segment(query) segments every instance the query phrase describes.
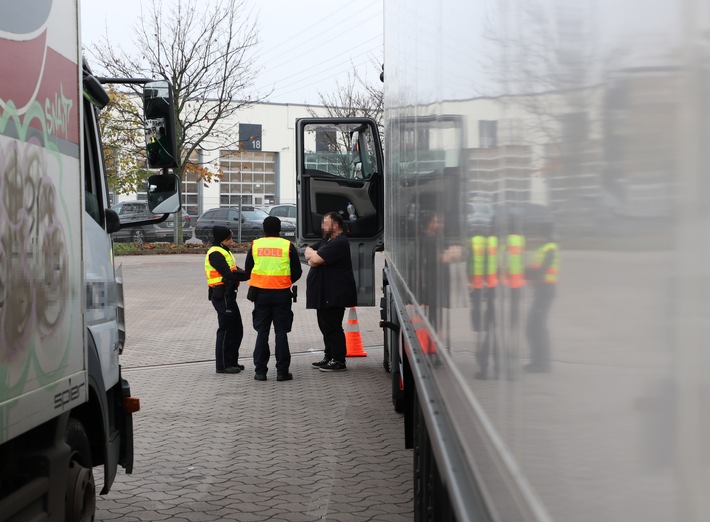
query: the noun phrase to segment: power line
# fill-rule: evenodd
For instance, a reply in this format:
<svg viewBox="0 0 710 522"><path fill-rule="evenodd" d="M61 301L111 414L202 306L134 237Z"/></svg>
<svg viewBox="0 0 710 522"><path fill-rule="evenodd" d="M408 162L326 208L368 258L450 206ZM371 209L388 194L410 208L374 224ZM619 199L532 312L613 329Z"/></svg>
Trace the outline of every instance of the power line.
<svg viewBox="0 0 710 522"><path fill-rule="evenodd" d="M279 55L279 57L272 66L276 67L290 62L297 56L307 55L312 52L323 48L333 50L333 38L327 38L327 33L332 30L340 30L342 34L343 28L334 26L327 31L322 32L319 36L302 43L298 43L292 46L285 52ZM366 24L371 20L377 17L377 15L370 17L355 25L348 27L348 32L353 32L360 27ZM364 43L356 40L356 48ZM329 47L323 45L331 43Z"/></svg>
<svg viewBox="0 0 710 522"><path fill-rule="evenodd" d="M303 80L277 90L270 95L274 97L278 96L282 97L289 94L317 84L323 83L327 80L331 80L341 75L344 70L340 70L334 73L329 73L324 77L319 76ZM358 68L368 63L368 61L364 61L354 65L354 68ZM303 85L298 84L308 80L313 78L313 81ZM292 89L288 90L290 87L294 87Z"/></svg>
<svg viewBox="0 0 710 522"><path fill-rule="evenodd" d="M357 64L352 63L358 58L365 55L369 55L377 49L375 47L364 52L349 58L322 70L321 72L313 74L303 78L294 80L287 84L279 87L275 87L275 92L283 91L284 89L288 89L303 83L311 81L315 78L319 78L325 75L327 77L341 74L347 71L351 71L368 63L368 61L362 61ZM278 82L276 82L271 85L276 86ZM293 75L298 77L299 74Z"/></svg>
<svg viewBox="0 0 710 522"><path fill-rule="evenodd" d="M304 69L301 69L297 72L288 76L282 78L274 82L275 85L283 82L289 79L306 73L307 71L324 66L325 64L334 60L341 59L341 56L333 56ZM375 51L379 47L371 47L360 53L356 55L351 55L347 60L339 62L335 66L348 62L365 54ZM362 43L364 44L380 38L378 37L374 37L369 40Z"/></svg>
<svg viewBox="0 0 710 522"><path fill-rule="evenodd" d="M363 7L356 3L347 3L345 11L342 9L334 11L318 20L309 24L307 29L301 29L289 36L283 38L275 45L265 50L264 55L272 54L285 45L289 46L287 54L311 42L315 39L321 38L335 29L342 29L346 25L339 23L353 18L349 11L357 10L356 16L361 13L366 13L376 4L381 2L381 0L376 0ZM338 20L327 29L314 34L313 27L319 27L326 21L334 16L344 14L345 16ZM294 46L294 40L300 40L307 39L302 43L296 43ZM375 17L378 15L368 17L364 22L366 22Z"/></svg>

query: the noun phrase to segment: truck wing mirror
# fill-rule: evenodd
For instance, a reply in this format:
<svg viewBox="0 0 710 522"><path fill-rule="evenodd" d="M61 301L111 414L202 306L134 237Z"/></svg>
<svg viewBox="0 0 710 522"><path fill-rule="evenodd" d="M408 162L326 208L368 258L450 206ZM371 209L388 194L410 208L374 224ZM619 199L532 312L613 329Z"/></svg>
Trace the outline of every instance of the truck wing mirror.
<svg viewBox="0 0 710 522"><path fill-rule="evenodd" d="M121 229L121 224L120 219L118 215L114 210L110 209L105 209L106 223L106 230L108 234L116 232Z"/></svg>
<svg viewBox="0 0 710 522"><path fill-rule="evenodd" d="M147 193L148 199L148 206L151 212L158 214L169 214L174 213L180 210L181 206L179 190L179 181L176 175L172 174L163 174L149 176Z"/></svg>
<svg viewBox="0 0 710 522"><path fill-rule="evenodd" d="M143 99L146 145L149 168L174 168L178 167L177 160L176 130L173 97L173 90L171 84L165 80L145 83L143 90Z"/></svg>

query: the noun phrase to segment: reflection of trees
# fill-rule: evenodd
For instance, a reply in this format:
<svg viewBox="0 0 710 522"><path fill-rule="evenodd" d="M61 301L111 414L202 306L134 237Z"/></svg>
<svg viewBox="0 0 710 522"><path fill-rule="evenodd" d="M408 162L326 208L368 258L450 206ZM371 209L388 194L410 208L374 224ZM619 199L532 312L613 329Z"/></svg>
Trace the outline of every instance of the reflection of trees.
<svg viewBox="0 0 710 522"><path fill-rule="evenodd" d="M555 0L544 9L525 7L518 9L515 29L504 23L505 31L498 40L505 65L500 79L506 94L501 103L508 118L500 125L503 133L502 141L510 143L523 142L531 146L533 170L542 178L548 203L556 215L558 223L573 233L600 233L608 223L615 232L626 226L639 226L639 219L659 218L670 213L673 170L677 155L676 131L677 105L674 100L679 88L677 71L665 66L621 68L625 53L615 50L605 50L600 40L591 3L580 4ZM617 221L620 217L627 222L622 225Z"/></svg>
<svg viewBox="0 0 710 522"><path fill-rule="evenodd" d="M564 207L568 212L588 214L588 205L598 198L597 190L599 186L599 147L597 113L593 108L596 102L598 77L596 68L599 61L594 53L597 48L597 38L593 12L589 5L557 1L551 4L548 11L529 8L523 10L521 44L515 52L520 66L511 68L517 76L512 82L514 89L523 95L514 99L525 114L524 134L533 151L533 167L542 177L545 184L547 201L553 207Z"/></svg>

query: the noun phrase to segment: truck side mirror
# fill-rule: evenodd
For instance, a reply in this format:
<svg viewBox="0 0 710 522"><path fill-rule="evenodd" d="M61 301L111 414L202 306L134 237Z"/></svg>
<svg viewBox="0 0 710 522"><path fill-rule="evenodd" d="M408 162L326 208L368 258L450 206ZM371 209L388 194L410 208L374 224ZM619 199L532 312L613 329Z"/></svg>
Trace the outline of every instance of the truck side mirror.
<svg viewBox="0 0 710 522"><path fill-rule="evenodd" d="M149 168L174 168L178 167L177 160L176 127L173 100L173 92L171 84L165 80L145 83L143 90L143 99L146 145Z"/></svg>
<svg viewBox="0 0 710 522"><path fill-rule="evenodd" d="M156 214L169 214L174 213L180 210L181 206L179 190L179 181L176 175L172 174L163 174L161 175L153 175L149 177L147 190L148 204L150 211Z"/></svg>
<svg viewBox="0 0 710 522"><path fill-rule="evenodd" d="M118 215L114 210L110 209L105 209L106 221L106 230L108 234L110 234L118 231L121 227L120 219Z"/></svg>

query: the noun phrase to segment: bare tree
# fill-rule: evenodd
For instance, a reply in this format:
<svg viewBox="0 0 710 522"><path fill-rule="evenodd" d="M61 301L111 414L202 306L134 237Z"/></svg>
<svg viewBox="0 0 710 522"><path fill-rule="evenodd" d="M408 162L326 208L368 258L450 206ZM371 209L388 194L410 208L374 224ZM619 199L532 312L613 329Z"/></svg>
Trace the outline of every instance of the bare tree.
<svg viewBox="0 0 710 522"><path fill-rule="evenodd" d="M344 84L336 81L336 91L327 93L319 92L318 94L321 105L325 108L329 117L337 118L352 117L369 117L376 121L382 136L383 122L383 83L372 84L365 81L353 66L353 73L348 73L347 80ZM315 110L309 108L308 111L312 116L316 116Z"/></svg>
<svg viewBox="0 0 710 522"><path fill-rule="evenodd" d="M144 76L168 81L172 83L177 126L178 167L174 170L182 182L187 172L193 173L202 181L209 182L220 175L218 170L211 170L201 161L199 151L211 151L224 148L239 149L238 137L226 121L237 111L258 101L250 92L256 76L254 52L257 41L257 23L245 0L177 0L165 9L161 0L150 0L148 7L141 10L141 17L133 28L134 39L139 55L134 56L112 43L107 34L96 48L88 50L99 70L112 77L129 77ZM181 220L176 218L176 242L182 242ZM143 118L136 110L126 109L124 116Z"/></svg>
<svg viewBox="0 0 710 522"><path fill-rule="evenodd" d="M333 118L368 117L376 121L380 136L384 139L383 106L383 90L381 81L376 85L371 84L364 80L353 65L353 73L348 73L347 80L344 84L336 81L336 91L326 93L322 92L318 93L321 105L325 108L327 116ZM340 152L337 156L331 157L331 161L336 161L340 164L338 168L345 172L349 170L351 161L350 157L342 152L351 150L351 134L344 132L338 135L326 136L329 141L329 147L334 151ZM307 108L309 114L313 117L321 116L312 108Z"/></svg>

